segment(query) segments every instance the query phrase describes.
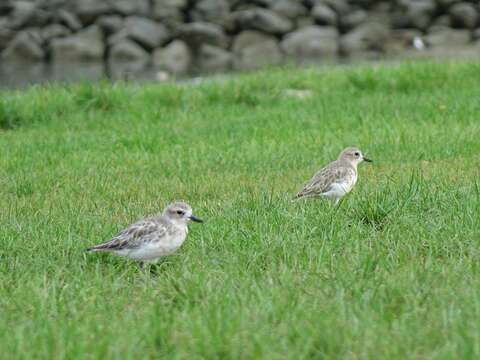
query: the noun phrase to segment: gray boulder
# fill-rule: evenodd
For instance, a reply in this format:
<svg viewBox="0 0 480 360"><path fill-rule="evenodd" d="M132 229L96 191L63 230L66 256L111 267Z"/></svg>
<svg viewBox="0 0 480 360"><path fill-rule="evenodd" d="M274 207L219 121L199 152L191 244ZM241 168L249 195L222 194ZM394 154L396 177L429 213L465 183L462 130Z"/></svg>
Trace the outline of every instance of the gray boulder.
<svg viewBox="0 0 480 360"><path fill-rule="evenodd" d="M449 10L451 18L452 25L464 28L474 29L478 23L479 19L479 14L477 9L474 5L470 3L463 2L453 5Z"/></svg>
<svg viewBox="0 0 480 360"><path fill-rule="evenodd" d="M109 1L103 0L104 1L96 0L77 0L73 2L73 12L85 23L90 23L100 16L111 13L114 11Z"/></svg>
<svg viewBox="0 0 480 360"><path fill-rule="evenodd" d="M9 42L14 38L15 34L15 32L7 28L0 27L0 50L1 50L6 47Z"/></svg>
<svg viewBox="0 0 480 360"><path fill-rule="evenodd" d="M340 26L343 32L344 31L348 31L354 28L367 21L369 16L369 15L366 11L359 9L358 9L340 18Z"/></svg>
<svg viewBox="0 0 480 360"><path fill-rule="evenodd" d="M60 24L51 24L42 29L41 30L40 34L42 38L43 41L48 42L52 39L55 38L63 37L67 36L71 34L71 30L65 26Z"/></svg>
<svg viewBox="0 0 480 360"><path fill-rule="evenodd" d="M235 37L232 48L233 49L234 59L233 65L235 70L251 70L261 68L270 65L277 65L282 63L283 59L277 39L272 36L264 34L260 32L246 30Z"/></svg>
<svg viewBox="0 0 480 360"><path fill-rule="evenodd" d="M209 72L226 71L232 68L232 64L233 58L231 53L224 49L214 46L207 44L203 44L199 50L198 55L198 61L199 67L202 71Z"/></svg>
<svg viewBox="0 0 480 360"><path fill-rule="evenodd" d="M139 45L133 41L128 39L124 39L121 41L119 41L112 46L109 52L109 61L116 62L125 62L135 61L133 62L142 61L148 61L150 54Z"/></svg>
<svg viewBox="0 0 480 360"><path fill-rule="evenodd" d="M120 42L127 39L128 39L132 40L129 38L127 30L125 28L121 28L120 30L113 34L108 37L106 42L108 47L111 47Z"/></svg>
<svg viewBox="0 0 480 360"><path fill-rule="evenodd" d="M15 29L19 29L28 26L43 26L47 24L50 20L51 14L45 11L39 7L37 2L17 0L17 1L12 2L12 10L9 16L10 27Z"/></svg>
<svg viewBox="0 0 480 360"><path fill-rule="evenodd" d="M192 61L192 55L190 50L187 44L180 40L175 40L163 48L155 49L153 53L153 63L156 68L178 75L187 73L189 71Z"/></svg>
<svg viewBox="0 0 480 360"><path fill-rule="evenodd" d="M300 1L290 0L278 0L271 3L270 9L276 13L281 15L292 20L294 20L300 17L308 15L308 10Z"/></svg>
<svg viewBox="0 0 480 360"><path fill-rule="evenodd" d="M196 22L208 22L213 23L219 25L224 25L230 11L230 6L227 0L201 0L196 2L193 8L190 13L191 18Z"/></svg>
<svg viewBox="0 0 480 360"><path fill-rule="evenodd" d="M124 21L122 17L118 15L106 15L99 17L96 23L102 30L106 35L110 35L116 33L122 29L124 24Z"/></svg>
<svg viewBox="0 0 480 360"><path fill-rule="evenodd" d="M11 2L7 0L8 1L2 1L0 4L0 14L6 14L10 12L12 10L13 6Z"/></svg>
<svg viewBox="0 0 480 360"><path fill-rule="evenodd" d="M322 27L314 25L303 28L289 34L285 37L281 44L281 48L288 58L294 60L299 63L311 63L320 61L326 59L331 59L336 57L338 53L338 31L333 27Z"/></svg>
<svg viewBox="0 0 480 360"><path fill-rule="evenodd" d="M437 17L431 25L430 29L433 27L442 27L446 28L451 27L451 21L450 16L446 15L442 15L438 17Z"/></svg>
<svg viewBox="0 0 480 360"><path fill-rule="evenodd" d="M337 24L337 13L332 9L330 7L323 4L317 4L312 10L312 16L317 24L322 25L332 26L336 26Z"/></svg>
<svg viewBox="0 0 480 360"><path fill-rule="evenodd" d="M46 54L41 45L41 38L38 33L27 31L19 32L2 53L2 59L6 61L17 62L31 62L40 61L44 59Z"/></svg>
<svg viewBox="0 0 480 360"><path fill-rule="evenodd" d="M437 5L444 9L447 9L454 4L463 1L461 0L436 0Z"/></svg>
<svg viewBox="0 0 480 360"><path fill-rule="evenodd" d="M480 28L476 29L474 32L473 30L472 36L472 40L476 40L474 41L480 40Z"/></svg>
<svg viewBox="0 0 480 360"><path fill-rule="evenodd" d="M350 6L347 0L312 0L311 2L313 6L315 6L319 4L322 4L329 7L335 11L339 16L342 16L349 13L351 10Z"/></svg>
<svg viewBox="0 0 480 360"><path fill-rule="evenodd" d="M436 9L436 5L433 0L405 0L398 3L398 6L392 15L392 22L394 27L401 28L410 27L426 30L431 23Z"/></svg>
<svg viewBox="0 0 480 360"><path fill-rule="evenodd" d="M130 16L125 19L125 28L126 32L130 38L136 41L148 49L152 49L161 45L165 43L169 38L170 34L166 27L162 24L156 22L147 18L136 16Z"/></svg>
<svg viewBox="0 0 480 360"><path fill-rule="evenodd" d="M256 30L271 34L281 35L290 31L293 27L292 21L270 10L261 8L238 11L232 14L235 23L237 28L245 30Z"/></svg>
<svg viewBox="0 0 480 360"><path fill-rule="evenodd" d="M150 12L150 7L149 0L113 0L112 5L113 11L120 14L125 16L132 15L148 15Z"/></svg>
<svg viewBox="0 0 480 360"><path fill-rule="evenodd" d="M367 22L354 29L340 38L340 54L350 56L356 53L375 51L383 51L386 41L388 38L390 29L384 24L377 22Z"/></svg>
<svg viewBox="0 0 480 360"><path fill-rule="evenodd" d="M219 26L214 24L202 22L194 22L192 23L187 23L182 25L178 28L177 33L178 37L188 43L192 48L197 49L203 44L208 44L224 48L228 47L229 43L229 40L222 28Z"/></svg>
<svg viewBox="0 0 480 360"><path fill-rule="evenodd" d="M50 50L53 62L83 61L102 60L103 58L105 48L102 33L100 29L97 25L93 25L78 33L64 38L53 39L50 44Z"/></svg>
<svg viewBox="0 0 480 360"><path fill-rule="evenodd" d="M78 17L73 13L70 12L64 9L59 9L57 13L56 14L57 21L66 26L73 31L77 31L81 29L82 28L82 24Z"/></svg>
<svg viewBox="0 0 480 360"><path fill-rule="evenodd" d="M175 27L179 25L185 21L184 17L183 10L188 5L187 0L153 0L153 4L152 15L154 19L161 22L166 25L170 27Z"/></svg>
<svg viewBox="0 0 480 360"><path fill-rule="evenodd" d="M295 20L295 28L299 29L302 28L313 25L315 25L315 21L313 18L308 16L303 16L305 17L300 17Z"/></svg>
<svg viewBox="0 0 480 360"><path fill-rule="evenodd" d="M425 38L427 43L434 48L452 48L461 47L466 45L470 43L471 39L471 33L467 30L461 29L457 29L445 28L428 34Z"/></svg>

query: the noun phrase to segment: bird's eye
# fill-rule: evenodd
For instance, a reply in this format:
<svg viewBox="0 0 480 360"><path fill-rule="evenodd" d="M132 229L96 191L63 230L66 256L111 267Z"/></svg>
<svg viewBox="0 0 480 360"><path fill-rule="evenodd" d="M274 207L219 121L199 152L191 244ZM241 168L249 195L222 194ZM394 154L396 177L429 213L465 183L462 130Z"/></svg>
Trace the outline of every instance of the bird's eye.
<svg viewBox="0 0 480 360"><path fill-rule="evenodd" d="M360 156L360 153L359 152L355 152L354 156L355 155L356 156Z"/></svg>
<svg viewBox="0 0 480 360"><path fill-rule="evenodd" d="M181 215L185 214L184 213L184 211L180 210L179 210L175 212L178 214Z"/></svg>

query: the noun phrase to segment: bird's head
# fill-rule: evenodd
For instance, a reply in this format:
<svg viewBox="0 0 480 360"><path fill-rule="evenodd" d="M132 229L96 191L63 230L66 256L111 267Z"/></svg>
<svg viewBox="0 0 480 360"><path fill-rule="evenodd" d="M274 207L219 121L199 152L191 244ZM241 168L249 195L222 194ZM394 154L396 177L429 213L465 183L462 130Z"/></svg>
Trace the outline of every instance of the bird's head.
<svg viewBox="0 0 480 360"><path fill-rule="evenodd" d="M341 152L338 159L341 160L347 161L356 167L359 164L363 161L369 162L373 161L366 157L362 154L361 150L355 147L348 147Z"/></svg>

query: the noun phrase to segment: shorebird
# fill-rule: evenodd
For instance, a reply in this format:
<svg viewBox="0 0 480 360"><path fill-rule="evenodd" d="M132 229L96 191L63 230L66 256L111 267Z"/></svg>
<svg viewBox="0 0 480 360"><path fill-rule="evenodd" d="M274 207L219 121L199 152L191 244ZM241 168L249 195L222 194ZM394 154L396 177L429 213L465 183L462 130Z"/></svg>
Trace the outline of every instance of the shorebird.
<svg viewBox="0 0 480 360"><path fill-rule="evenodd" d="M182 245L186 238L188 233L188 223L191 221L202 223L203 221L192 214L192 208L188 204L181 202L176 202L167 206L161 214L138 221L125 229L109 241L86 249L91 252L110 252L116 255L126 257L133 260L139 261L140 268L143 270L145 262L156 262L161 258L169 255L173 253Z"/></svg>
<svg viewBox="0 0 480 360"><path fill-rule="evenodd" d="M355 184L358 176L357 171L357 166L363 161L371 162L372 160L366 158L358 148L352 147L348 147L341 152L337 160L332 162L318 171L295 197L294 200L307 197L324 197L334 201L336 205L341 198L351 191Z"/></svg>

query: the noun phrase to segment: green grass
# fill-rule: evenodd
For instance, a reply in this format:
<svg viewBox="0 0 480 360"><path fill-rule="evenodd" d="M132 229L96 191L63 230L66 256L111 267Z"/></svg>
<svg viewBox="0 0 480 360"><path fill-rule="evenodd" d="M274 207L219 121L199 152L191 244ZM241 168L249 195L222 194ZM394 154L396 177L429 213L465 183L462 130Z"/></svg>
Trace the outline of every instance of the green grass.
<svg viewBox="0 0 480 360"><path fill-rule="evenodd" d="M197 85L162 84L138 85L81 84L69 87L34 87L25 92L0 92L0 316L0 357L20 359L155 359L324 359L476 359L480 358L480 108L479 65L474 63L426 63L309 70L277 69ZM86 254L83 249L106 239L140 217L160 211L170 200L186 199L207 223L190 227L189 238L180 251L151 270L152 274L142 274L134 263L106 254ZM335 158L343 147L357 144L375 163L361 165L358 185L337 210L323 201L290 202L290 198L319 167ZM313 96L304 100L285 96L284 89L310 90Z"/></svg>

